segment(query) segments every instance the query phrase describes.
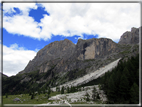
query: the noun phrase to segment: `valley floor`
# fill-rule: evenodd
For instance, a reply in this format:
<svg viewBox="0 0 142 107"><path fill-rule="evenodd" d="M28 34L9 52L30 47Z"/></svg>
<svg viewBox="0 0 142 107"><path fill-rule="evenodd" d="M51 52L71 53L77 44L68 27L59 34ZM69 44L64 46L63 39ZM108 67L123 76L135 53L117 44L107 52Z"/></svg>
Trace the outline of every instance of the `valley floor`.
<svg viewBox="0 0 142 107"><path fill-rule="evenodd" d="M66 105L75 104L101 104L106 102L107 100L106 96L103 91L104 90L99 90L98 85L95 85L91 86L87 86L83 88L82 86L79 92L69 93L65 92L65 94L60 94L60 92L56 92L56 87L50 89L53 91L50 95L50 98L48 99L46 94L44 94L36 95L34 99L31 99L31 96L27 95L29 94L13 95L9 95L7 99L6 96L3 96L3 104L34 104L47 105L51 104L53 105L68 104ZM120 59L120 58L113 62L97 70L82 77L75 80L71 81L59 86L61 88L63 86L65 87L70 86L68 87L74 86L81 85L86 83L92 80L96 79L101 76L106 72L109 70L110 70L116 66ZM92 97L93 93L92 94L93 88L94 87L95 87L97 92L99 95L100 99L98 100L93 101ZM87 96L86 97L87 92L89 95L89 101L86 100ZM19 101L12 101L16 98L18 98L21 100Z"/></svg>
<svg viewBox="0 0 142 107"><path fill-rule="evenodd" d="M107 100L106 96L101 89L100 91L98 85L95 85L93 86L87 86L83 88L81 89L83 90L73 93L69 93L61 94L57 92L53 92L52 91L51 96L48 100L47 97L46 98L45 94L36 95L34 99L31 99L31 96L27 95L29 94L13 95L9 95L7 99L4 95L3 98L3 104L36 104L35 106L53 105L61 105L63 104L71 106L73 104L101 104L106 102L104 101L108 101ZM99 93L100 99L95 101L92 101L92 93L93 87L95 86L95 87L98 93ZM86 101L86 93L90 94L89 95L89 101ZM21 100L19 101L13 101L15 98L19 98Z"/></svg>

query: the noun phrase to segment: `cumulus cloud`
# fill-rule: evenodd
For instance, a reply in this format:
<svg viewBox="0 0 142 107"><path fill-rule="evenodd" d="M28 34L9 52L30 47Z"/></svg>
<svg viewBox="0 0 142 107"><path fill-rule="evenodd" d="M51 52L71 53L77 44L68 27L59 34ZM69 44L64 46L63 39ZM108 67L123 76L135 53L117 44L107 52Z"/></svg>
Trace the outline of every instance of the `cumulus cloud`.
<svg viewBox="0 0 142 107"><path fill-rule="evenodd" d="M50 15L50 16L46 15L42 18L40 23L36 22L35 22L33 18L28 16L29 11L33 8L37 10L37 5L33 3L34 4L30 3L28 4L24 3L25 5L26 6L21 6L24 4L16 5L6 4L4 8L5 12L9 12L14 11L12 7L16 7L19 8L22 12L22 14L16 15L12 17L4 16L4 28L10 33L23 35L28 36L34 38L47 40L52 38L52 34L57 35L71 36L78 35L82 38L83 38L83 33L93 35L98 34L100 38L101 37L109 38L115 41L119 39L122 34L126 31L131 30L131 27L140 27L140 4L138 3L43 3L41 4ZM28 5L31 4L33 5Z"/></svg>
<svg viewBox="0 0 142 107"><path fill-rule="evenodd" d="M14 8L19 8L21 11L23 15L28 15L31 8L32 9L37 9L37 5L34 3L3 3L3 11L4 9L3 13L6 14L4 13L9 13L9 14L17 11L14 10Z"/></svg>
<svg viewBox="0 0 142 107"><path fill-rule="evenodd" d="M100 38L101 37L111 38L111 39L115 40L119 39L122 34L126 31L131 29L131 27L139 27L140 25L140 4L124 3L72 3L74 4L69 3L65 3L61 4L61 3L54 4L42 3L43 7L45 7L45 10L49 12L52 16L45 16L42 20L41 18L41 23L43 28L41 32L41 36L42 34L42 33L49 36L50 34L51 33L56 34L54 35L59 34L67 36L79 35L82 36L82 33L91 34L98 34ZM71 31L69 32L66 31Z"/></svg>
<svg viewBox="0 0 142 107"><path fill-rule="evenodd" d="M29 61L33 59L36 54L36 51L28 50L23 47L19 47L18 44L13 44L9 47L8 47L4 45L3 46L3 73L9 76L17 74L18 72L23 70L25 68Z"/></svg>

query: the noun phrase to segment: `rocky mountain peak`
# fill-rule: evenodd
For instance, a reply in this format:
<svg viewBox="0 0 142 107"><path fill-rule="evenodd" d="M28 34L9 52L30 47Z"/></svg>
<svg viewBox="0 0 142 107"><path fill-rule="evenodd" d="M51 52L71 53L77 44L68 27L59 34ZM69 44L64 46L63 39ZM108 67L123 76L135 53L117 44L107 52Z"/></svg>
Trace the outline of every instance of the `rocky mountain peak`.
<svg viewBox="0 0 142 107"><path fill-rule="evenodd" d="M34 71L39 70L42 72L45 72L51 68L51 65L56 65L54 64L58 63L59 60L63 58L67 59L73 52L75 47L75 44L71 41L67 39L59 41L55 41L47 45L39 51L38 52L34 59L28 63L28 64L25 68L21 73Z"/></svg>
<svg viewBox="0 0 142 107"><path fill-rule="evenodd" d="M105 58L111 57L115 54L119 53L122 50L117 46L120 44L137 44L139 40L139 29L133 27L131 30L126 32L122 35L118 44L114 42L110 39L106 38L94 38L86 40L80 39L78 39L78 41L76 45L71 41L67 39L66 39L59 41L55 41L47 45L42 49L38 52L34 59L30 61L23 71L21 73L36 71L42 72L46 72L52 68L54 65L56 69L52 70L57 73L60 72L65 72L70 71L74 69L84 69L85 65L77 64L77 61L92 60L100 59Z"/></svg>
<svg viewBox="0 0 142 107"><path fill-rule="evenodd" d="M120 44L138 44L139 42L139 32L140 28L136 28L134 27L130 29L132 30L131 31L127 31L124 33L123 34L121 37L119 42L117 43Z"/></svg>

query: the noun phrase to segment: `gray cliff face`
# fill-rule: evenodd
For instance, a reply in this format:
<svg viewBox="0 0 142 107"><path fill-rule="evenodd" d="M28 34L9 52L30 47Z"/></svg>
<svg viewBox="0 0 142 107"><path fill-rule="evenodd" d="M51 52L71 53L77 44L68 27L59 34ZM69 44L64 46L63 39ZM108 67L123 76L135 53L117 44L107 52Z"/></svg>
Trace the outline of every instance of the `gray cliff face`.
<svg viewBox="0 0 142 107"><path fill-rule="evenodd" d="M65 59L69 58L72 53L74 52L75 44L74 44L70 41L66 39L62 41L57 41L53 42L46 46L38 52L34 59L28 63L28 65L26 67L21 73L29 72L33 71L40 70L40 72L45 72L49 70L52 66L53 65L57 64L60 60L60 59L65 58Z"/></svg>
<svg viewBox="0 0 142 107"><path fill-rule="evenodd" d="M85 40L79 39L76 45L71 42L71 41L66 39L62 41L56 41L46 46L38 52L34 59L28 63L28 64L24 70L19 73L26 73L34 71L39 71L39 73L47 72L49 70L54 67L53 72L57 73L61 73L70 71L76 69L84 69L90 65L91 64L86 61L86 62L83 61L87 60L91 60L91 59L95 60L101 58L105 58L105 57L118 52L120 50L117 48L117 44L111 40L106 38L103 38L97 39L94 38L92 39ZM92 62L91 66L93 64Z"/></svg>
<svg viewBox="0 0 142 107"><path fill-rule="evenodd" d="M120 44L138 44L139 42L139 34L140 28L133 28L135 27L131 28L131 32L129 31L125 32L121 37L119 43Z"/></svg>
<svg viewBox="0 0 142 107"><path fill-rule="evenodd" d="M92 38L94 39L82 40L80 39L77 44L76 48L76 52L74 56L77 56L78 61L79 60L83 60L94 59L101 58L105 57L105 56L117 51L116 48L116 43L111 40L106 38L102 38L98 39Z"/></svg>

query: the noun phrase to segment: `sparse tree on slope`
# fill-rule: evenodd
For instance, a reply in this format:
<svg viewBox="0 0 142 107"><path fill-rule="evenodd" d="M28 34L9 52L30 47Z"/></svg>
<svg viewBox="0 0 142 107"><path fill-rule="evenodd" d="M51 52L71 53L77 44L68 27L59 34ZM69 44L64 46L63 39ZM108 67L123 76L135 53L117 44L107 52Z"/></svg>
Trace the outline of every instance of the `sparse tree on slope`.
<svg viewBox="0 0 142 107"><path fill-rule="evenodd" d="M64 94L64 86L62 86L61 93L62 94Z"/></svg>

